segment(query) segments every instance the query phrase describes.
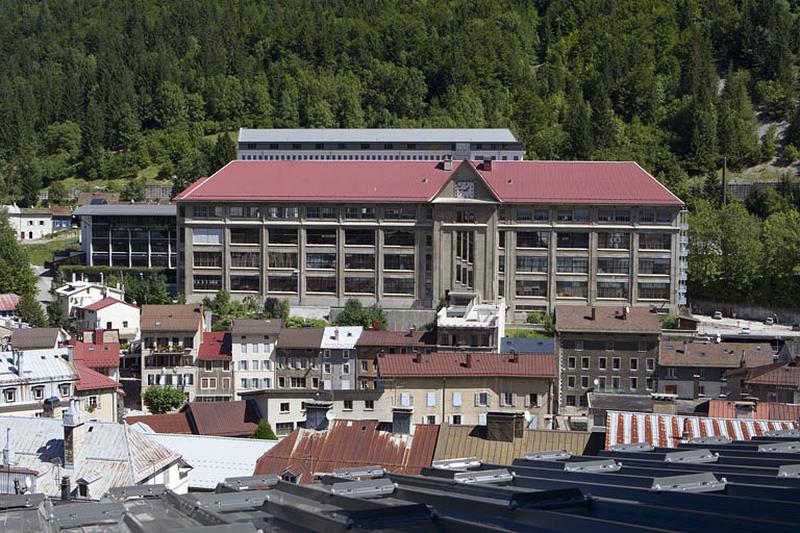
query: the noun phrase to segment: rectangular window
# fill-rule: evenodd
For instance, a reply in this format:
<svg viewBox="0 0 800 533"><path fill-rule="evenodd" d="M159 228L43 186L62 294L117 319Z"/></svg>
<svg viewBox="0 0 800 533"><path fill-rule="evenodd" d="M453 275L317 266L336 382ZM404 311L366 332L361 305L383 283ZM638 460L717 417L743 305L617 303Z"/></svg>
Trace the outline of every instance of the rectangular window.
<svg viewBox="0 0 800 533"><path fill-rule="evenodd" d="M475 406L488 407L490 403L489 394L488 392L480 392L475 394Z"/></svg>
<svg viewBox="0 0 800 533"><path fill-rule="evenodd" d="M222 267L222 252L213 252L193 251L193 257L194 261L193 263L195 267L214 267L218 268Z"/></svg>
<svg viewBox="0 0 800 533"><path fill-rule="evenodd" d="M621 366L621 359L618 357L613 357L612 360L612 369L615 370L620 370Z"/></svg>
<svg viewBox="0 0 800 533"><path fill-rule="evenodd" d="M291 377L291 388L305 388L306 386L306 379L303 377Z"/></svg>
<svg viewBox="0 0 800 533"><path fill-rule="evenodd" d="M598 257L597 272L603 274L629 274L629 265L630 261L628 257Z"/></svg>
<svg viewBox="0 0 800 533"><path fill-rule="evenodd" d="M638 371L638 358L631 358L629 361L629 366L631 371Z"/></svg>
<svg viewBox="0 0 800 533"><path fill-rule="evenodd" d="M500 395L500 405L503 406L510 407L515 405L516 395L511 392L501 392Z"/></svg>
<svg viewBox="0 0 800 533"><path fill-rule="evenodd" d="M260 208L256 207L244 206L231 206L229 212L230 218L255 219L260 218Z"/></svg>
<svg viewBox="0 0 800 533"><path fill-rule="evenodd" d="M571 407L575 407L576 405L576 396L574 395L566 395L565 399L566 401L566 405Z"/></svg>
<svg viewBox="0 0 800 533"><path fill-rule="evenodd" d="M630 377L629 379L630 385L630 389L633 390L637 390L638 388L638 377Z"/></svg>
<svg viewBox="0 0 800 533"><path fill-rule="evenodd" d="M298 276L293 274L288 276L278 275L272 275L268 276L268 286L270 292L284 292L297 293L298 289Z"/></svg>
<svg viewBox="0 0 800 533"><path fill-rule="evenodd" d="M213 365L212 361L205 361L205 366L204 364L205 370L205 371L210 372L212 371Z"/></svg>
<svg viewBox="0 0 800 533"><path fill-rule="evenodd" d="M415 283L414 278L384 278L384 294L393 294L414 295Z"/></svg>
<svg viewBox="0 0 800 533"><path fill-rule="evenodd" d="M336 293L336 277L326 277L308 276L306 280L306 289L308 292L325 293Z"/></svg>
<svg viewBox="0 0 800 533"><path fill-rule="evenodd" d="M589 376L581 376L581 387L584 388L588 388L589 386Z"/></svg>
<svg viewBox="0 0 800 533"><path fill-rule="evenodd" d="M639 250L671 250L672 235L668 233L641 233L639 236Z"/></svg>
<svg viewBox="0 0 800 533"><path fill-rule="evenodd" d="M516 236L517 240L517 246L520 248L548 248L549 232L542 231L540 232L517 232Z"/></svg>
<svg viewBox="0 0 800 533"><path fill-rule="evenodd" d="M410 247L415 245L415 237L414 232L401 230L384 230L384 244L387 246L405 246Z"/></svg>
<svg viewBox="0 0 800 533"><path fill-rule="evenodd" d="M646 370L649 371L654 371L655 369L655 359L653 358L646 358Z"/></svg>
<svg viewBox="0 0 800 533"><path fill-rule="evenodd" d="M605 391L606 387L606 377L604 376L598 376L598 384L597 386L600 391Z"/></svg>
<svg viewBox="0 0 800 533"><path fill-rule="evenodd" d="M306 207L306 219L313 220L336 220L337 216L337 209L334 207Z"/></svg>
<svg viewBox="0 0 800 533"><path fill-rule="evenodd" d="M222 287L222 276L204 275L193 275L193 289L199 291L219 291Z"/></svg>
<svg viewBox="0 0 800 533"><path fill-rule="evenodd" d="M298 262L297 258L298 256L296 252L269 252L268 254L269 268L297 268Z"/></svg>
<svg viewBox="0 0 800 533"><path fill-rule="evenodd" d="M558 297L583 298L587 298L588 294L588 282L584 281L559 281L556 282L556 293Z"/></svg>
<svg viewBox="0 0 800 533"><path fill-rule="evenodd" d="M334 229L308 229L306 232L306 243L310 245L335 245L337 241L336 235L337 231Z"/></svg>
<svg viewBox="0 0 800 533"><path fill-rule="evenodd" d="M575 369L576 367L577 362L577 358L573 356L569 356L567 359L567 365L568 369Z"/></svg>
<svg viewBox="0 0 800 533"><path fill-rule="evenodd" d="M294 422L278 422L275 426L275 430L276 436L287 436L293 431L294 427Z"/></svg>
<svg viewBox="0 0 800 533"><path fill-rule="evenodd" d="M581 369L588 370L590 367L590 358L588 357L581 357Z"/></svg>
<svg viewBox="0 0 800 533"><path fill-rule="evenodd" d="M345 219L356 220L375 219L375 207L345 207Z"/></svg>
<svg viewBox="0 0 800 533"><path fill-rule="evenodd" d="M426 403L427 407L435 407L436 405L436 393L434 392L427 392L426 395Z"/></svg>
<svg viewBox="0 0 800 533"><path fill-rule="evenodd" d="M588 257L582 256L559 256L557 259L557 273L588 273L588 268L589 262Z"/></svg>
<svg viewBox="0 0 800 533"><path fill-rule="evenodd" d="M627 299L629 292L629 282L623 282L597 281L597 298Z"/></svg>
<svg viewBox="0 0 800 533"><path fill-rule="evenodd" d="M260 258L260 252L256 251L231 251L231 266L234 268L259 268L261 263Z"/></svg>
<svg viewBox="0 0 800 533"><path fill-rule="evenodd" d="M599 357L598 360L598 366L599 370L606 370L607 366L607 358L605 357Z"/></svg>
<svg viewBox="0 0 800 533"><path fill-rule="evenodd" d="M306 267L310 269L328 269L332 270L336 268L336 260L337 258L336 253L306 253Z"/></svg>
<svg viewBox="0 0 800 533"><path fill-rule="evenodd" d="M269 244L298 244L298 232L296 229L284 228L270 228L268 232L268 240Z"/></svg>
<svg viewBox="0 0 800 533"><path fill-rule="evenodd" d="M352 293L373 294L375 291L375 277L345 277L345 293Z"/></svg>
<svg viewBox="0 0 800 533"><path fill-rule="evenodd" d="M626 232L598 232L598 249L630 249L630 234Z"/></svg>
<svg viewBox="0 0 800 533"><path fill-rule="evenodd" d="M557 248L583 249L588 248L589 242L589 234L585 232L557 232Z"/></svg>
<svg viewBox="0 0 800 533"><path fill-rule="evenodd" d="M669 258L639 258L639 274L650 274L669 275L671 262Z"/></svg>
<svg viewBox="0 0 800 533"><path fill-rule="evenodd" d="M451 415L451 425L461 425L462 423L462 415L458 415L454 414L455 415Z"/></svg>
<svg viewBox="0 0 800 533"><path fill-rule="evenodd" d="M352 411L353 409L353 401L351 400L344 400L343 403L343 410L346 411Z"/></svg>
<svg viewBox="0 0 800 533"><path fill-rule="evenodd" d="M384 270L392 270L413 271L415 268L415 257L413 253L411 254L385 253L384 256Z"/></svg>
<svg viewBox="0 0 800 533"><path fill-rule="evenodd" d="M461 392L454 391L452 394L452 406L455 407L460 407L462 404L462 399Z"/></svg>
<svg viewBox="0 0 800 533"><path fill-rule="evenodd" d="M290 403L288 402L281 402L280 405L280 413L285 414L289 413L290 411Z"/></svg>
<svg viewBox="0 0 800 533"><path fill-rule="evenodd" d="M222 245L222 229L202 228L195 228L192 230L193 234L193 244L200 245Z"/></svg>
<svg viewBox="0 0 800 533"><path fill-rule="evenodd" d="M387 220L416 220L416 207L403 206L401 207L383 207L383 218Z"/></svg>
<svg viewBox="0 0 800 533"><path fill-rule="evenodd" d="M345 229L345 245L364 245L375 246L375 230L350 229Z"/></svg>
<svg viewBox="0 0 800 533"><path fill-rule="evenodd" d="M375 256L373 253L345 253L345 269L358 270L374 270Z"/></svg>
<svg viewBox="0 0 800 533"><path fill-rule="evenodd" d="M612 386L613 390L618 391L620 388L620 377L618 376L613 376L612 379Z"/></svg>
<svg viewBox="0 0 800 533"><path fill-rule="evenodd" d="M669 300L670 294L670 283L650 283L640 282L638 285L639 295L639 299L656 300Z"/></svg>
<svg viewBox="0 0 800 533"><path fill-rule="evenodd" d="M516 296L545 297L547 296L547 281L541 280L536 280L516 279Z"/></svg>
<svg viewBox="0 0 800 533"><path fill-rule="evenodd" d="M548 257L523 256L516 256L516 272L526 272L547 273L548 267Z"/></svg>
<svg viewBox="0 0 800 533"><path fill-rule="evenodd" d="M572 375L568 376L567 377L567 384L568 388L575 388L576 384L576 376Z"/></svg>
<svg viewBox="0 0 800 533"><path fill-rule="evenodd" d="M600 224L625 224L630 223L631 219L630 209L610 209L606 208L604 209L599 209L597 219Z"/></svg>
<svg viewBox="0 0 800 533"><path fill-rule="evenodd" d="M223 208L215 206L194 206L192 210L194 218L208 219L209 218L221 218L223 215Z"/></svg>
<svg viewBox="0 0 800 533"><path fill-rule="evenodd" d="M230 228L230 242L233 244L260 244L260 236L261 230L258 228Z"/></svg>
<svg viewBox="0 0 800 533"><path fill-rule="evenodd" d="M267 219L284 220L295 220L298 218L298 214L299 210L295 207L269 207L267 210Z"/></svg>
<svg viewBox="0 0 800 533"><path fill-rule="evenodd" d="M231 291L245 291L256 292L260 290L260 280L259 276L230 276L231 287Z"/></svg>

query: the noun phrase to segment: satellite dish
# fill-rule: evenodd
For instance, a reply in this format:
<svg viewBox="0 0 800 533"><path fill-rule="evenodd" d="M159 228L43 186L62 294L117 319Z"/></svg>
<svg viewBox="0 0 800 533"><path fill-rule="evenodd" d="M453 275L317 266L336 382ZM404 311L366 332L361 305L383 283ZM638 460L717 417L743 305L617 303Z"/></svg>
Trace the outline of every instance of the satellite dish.
<svg viewBox="0 0 800 533"><path fill-rule="evenodd" d="M333 411L331 410L327 410L325 416L328 421L332 421L335 419L335 415Z"/></svg>
<svg viewBox="0 0 800 533"><path fill-rule="evenodd" d="M526 422L530 422L532 418L530 411L526 410L524 412L524 417L526 421Z"/></svg>
<svg viewBox="0 0 800 533"><path fill-rule="evenodd" d="M598 386L599 384L599 379L595 378L593 382L595 386Z"/></svg>
<svg viewBox="0 0 800 533"><path fill-rule="evenodd" d="M26 487L29 489L32 487L32 481L30 477L31 476L26 476L25 480L24 482Z"/></svg>

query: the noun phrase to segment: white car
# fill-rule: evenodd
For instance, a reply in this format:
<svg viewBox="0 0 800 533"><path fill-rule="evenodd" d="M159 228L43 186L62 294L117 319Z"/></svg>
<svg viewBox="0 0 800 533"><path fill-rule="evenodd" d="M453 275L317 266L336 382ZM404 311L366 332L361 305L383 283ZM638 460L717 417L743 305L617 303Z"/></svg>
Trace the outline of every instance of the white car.
<svg viewBox="0 0 800 533"><path fill-rule="evenodd" d="M747 335L748 335L752 332L751 331L750 327L743 327L741 330L740 334Z"/></svg>
<svg viewBox="0 0 800 533"><path fill-rule="evenodd" d="M713 319L716 320L720 320L724 317L723 316L721 311L715 311L712 316Z"/></svg>

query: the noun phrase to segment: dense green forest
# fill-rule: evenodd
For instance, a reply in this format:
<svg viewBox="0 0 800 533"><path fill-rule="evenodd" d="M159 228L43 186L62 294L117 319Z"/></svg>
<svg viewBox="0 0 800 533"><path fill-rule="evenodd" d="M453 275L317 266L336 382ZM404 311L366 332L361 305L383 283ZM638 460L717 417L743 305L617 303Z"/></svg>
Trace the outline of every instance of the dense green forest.
<svg viewBox="0 0 800 533"><path fill-rule="evenodd" d="M294 0L184 0L158 1L4 0L0 6L0 194L27 206L36 202L39 190L72 175L88 180L135 177L143 168L154 167L177 188L225 163L233 149L231 136L239 126L280 127L510 127L525 144L528 159L635 159L688 202L703 226L693 231L690 294L729 298L752 298L794 303L800 292L794 277L800 265L796 201L790 191L722 209L718 170L724 156L734 171L778 157L788 165L800 146L798 59L800 55L800 2L784 0L537 0L524 1ZM756 110L773 121L791 124L781 140L774 127L759 137ZM780 236L788 255L772 259L776 228L788 232L787 223L794 231ZM793 288L788 292L766 277L768 262ZM52 202L64 199L63 185L50 190ZM731 235L728 224L743 226L747 231Z"/></svg>

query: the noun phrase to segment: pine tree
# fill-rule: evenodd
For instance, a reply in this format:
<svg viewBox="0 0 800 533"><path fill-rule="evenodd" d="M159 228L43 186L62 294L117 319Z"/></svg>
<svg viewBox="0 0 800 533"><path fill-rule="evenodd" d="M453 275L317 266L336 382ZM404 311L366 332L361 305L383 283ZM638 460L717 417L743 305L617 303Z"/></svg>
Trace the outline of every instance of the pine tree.
<svg viewBox="0 0 800 533"><path fill-rule="evenodd" d="M44 327L47 323L47 319L41 305L31 293L28 293L21 296L16 308L16 314L20 320L34 327Z"/></svg>

